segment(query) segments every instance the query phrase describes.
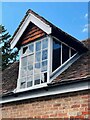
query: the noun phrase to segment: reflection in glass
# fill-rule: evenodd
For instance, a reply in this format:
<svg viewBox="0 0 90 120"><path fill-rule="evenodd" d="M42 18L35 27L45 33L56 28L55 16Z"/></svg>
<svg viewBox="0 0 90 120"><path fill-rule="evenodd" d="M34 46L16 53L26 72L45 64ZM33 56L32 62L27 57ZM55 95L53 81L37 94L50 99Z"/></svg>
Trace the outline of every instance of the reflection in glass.
<svg viewBox="0 0 90 120"><path fill-rule="evenodd" d="M31 54L34 50L34 44L30 44L32 45L29 45L29 51Z"/></svg>
<svg viewBox="0 0 90 120"><path fill-rule="evenodd" d="M47 61L43 61L42 64L42 71L46 71L47 69Z"/></svg>
<svg viewBox="0 0 90 120"><path fill-rule="evenodd" d="M26 78L22 78L21 80L20 78L20 88L25 88L26 84Z"/></svg>
<svg viewBox="0 0 90 120"><path fill-rule="evenodd" d="M33 65L31 65L26 68L28 68L27 71L27 75L29 76L33 74Z"/></svg>
<svg viewBox="0 0 90 120"><path fill-rule="evenodd" d="M29 65L33 65L34 59L34 54L28 56L28 62L27 60L28 64Z"/></svg>
<svg viewBox="0 0 90 120"><path fill-rule="evenodd" d="M39 62L41 58L41 52L37 52L35 56L36 60L34 61Z"/></svg>
<svg viewBox="0 0 90 120"><path fill-rule="evenodd" d="M41 49L41 41L40 41L36 43L36 51L42 50Z"/></svg>
<svg viewBox="0 0 90 120"><path fill-rule="evenodd" d="M27 82L27 87L31 87L32 85L32 81L28 81L30 82Z"/></svg>
<svg viewBox="0 0 90 120"><path fill-rule="evenodd" d="M33 76L29 76L31 77L27 77L27 87L31 87L32 86Z"/></svg>
<svg viewBox="0 0 90 120"><path fill-rule="evenodd" d="M23 78L21 77L26 77L27 75L27 67L23 67L22 66L21 71L20 77Z"/></svg>
<svg viewBox="0 0 90 120"><path fill-rule="evenodd" d="M22 67L27 65L27 57L23 57L21 60L22 64Z"/></svg>
<svg viewBox="0 0 90 120"><path fill-rule="evenodd" d="M40 74L40 63L36 63L35 66L35 74L38 73Z"/></svg>
<svg viewBox="0 0 90 120"><path fill-rule="evenodd" d="M43 60L47 59L48 53L48 51L47 50L43 50L42 53L42 60Z"/></svg>
<svg viewBox="0 0 90 120"><path fill-rule="evenodd" d="M36 74L34 77L34 83L35 85L40 84L40 74Z"/></svg>
<svg viewBox="0 0 90 120"><path fill-rule="evenodd" d="M42 49L44 49L48 47L48 40L46 39L45 38L42 42Z"/></svg>
<svg viewBox="0 0 90 120"><path fill-rule="evenodd" d="M52 67L52 71L56 70L61 64L61 43L55 40L53 42L53 60Z"/></svg>

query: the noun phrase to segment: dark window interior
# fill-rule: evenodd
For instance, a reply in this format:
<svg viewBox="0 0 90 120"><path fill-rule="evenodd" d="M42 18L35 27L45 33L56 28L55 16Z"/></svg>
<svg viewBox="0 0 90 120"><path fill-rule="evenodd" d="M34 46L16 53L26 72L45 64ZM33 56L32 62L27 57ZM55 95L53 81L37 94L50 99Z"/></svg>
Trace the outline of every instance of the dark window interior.
<svg viewBox="0 0 90 120"><path fill-rule="evenodd" d="M28 47L24 47L23 50L23 55L25 53Z"/></svg>
<svg viewBox="0 0 90 120"><path fill-rule="evenodd" d="M55 39L53 42L53 60L52 67L52 71L56 70L61 64L61 46L60 42L56 41Z"/></svg>
<svg viewBox="0 0 90 120"><path fill-rule="evenodd" d="M41 83L47 82L47 72L42 74L44 75L44 80L41 79Z"/></svg>
<svg viewBox="0 0 90 120"><path fill-rule="evenodd" d="M63 44L62 45L62 63L63 63L69 59L69 47Z"/></svg>
<svg viewBox="0 0 90 120"><path fill-rule="evenodd" d="M75 50L71 49L71 56L72 56L77 52Z"/></svg>

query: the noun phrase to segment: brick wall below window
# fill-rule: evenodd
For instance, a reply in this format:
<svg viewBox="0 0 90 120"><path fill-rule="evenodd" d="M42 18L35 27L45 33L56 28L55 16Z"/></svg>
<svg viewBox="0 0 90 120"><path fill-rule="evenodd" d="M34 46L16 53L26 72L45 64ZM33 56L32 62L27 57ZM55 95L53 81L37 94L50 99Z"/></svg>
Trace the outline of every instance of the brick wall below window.
<svg viewBox="0 0 90 120"><path fill-rule="evenodd" d="M5 118L36 118L70 118L74 119L75 118L77 120L77 118L81 118L82 119L86 118L90 119L90 107L89 109L90 98L89 91L83 91L81 92L77 92L71 93L60 95L51 96L28 100L16 102L11 103L3 104L1 110L2 108L2 117ZM0 116L1 118L1 114Z"/></svg>

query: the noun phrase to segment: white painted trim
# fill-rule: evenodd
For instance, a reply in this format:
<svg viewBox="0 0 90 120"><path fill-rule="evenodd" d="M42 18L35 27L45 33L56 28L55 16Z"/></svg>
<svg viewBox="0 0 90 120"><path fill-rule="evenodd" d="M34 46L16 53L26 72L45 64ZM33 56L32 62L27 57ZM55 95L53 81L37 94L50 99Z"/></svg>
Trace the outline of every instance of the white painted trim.
<svg viewBox="0 0 90 120"><path fill-rule="evenodd" d="M11 42L11 49L13 49L17 43L23 33L31 21L33 23L45 32L45 33L50 34L51 34L51 27L45 23L35 16L33 14L29 13L25 20L22 24L18 31Z"/></svg>
<svg viewBox="0 0 90 120"><path fill-rule="evenodd" d="M47 86L47 84L48 82L49 84L50 76L50 67L51 69L50 64L50 55L49 57L50 51L50 37L46 36L48 37L45 37L37 41L30 43L27 45L21 47L20 54L20 60L19 64L20 62L19 67L19 71L17 83L17 88L13 91L16 92L20 92L24 91L31 90L43 87ZM35 44L39 41L43 41L44 39L48 39L48 48L46 48L43 50L48 49L48 58L47 59L48 63L47 68L48 66L47 70L47 83L42 83L38 84L39 85L34 85L34 76L33 77L33 85L32 86L27 88L28 87L20 89L20 77L21 71L20 73L22 64L21 62L23 62L21 60L23 57L31 55L31 53L23 55L22 53L23 49L23 48L27 46L27 47L31 44L33 44L34 46L34 53L33 51L34 55L34 60L33 67L35 63L35 56L36 50L35 49ZM33 75L36 75L34 73L34 67L33 69ZM39 61L42 62L42 60ZM42 51L42 47L41 50ZM42 73L44 73L43 71ZM43 52L41 52L41 53L42 53ZM41 54L41 56L42 56L42 55ZM41 72L40 71L40 73L41 73ZM40 76L41 78L41 75ZM41 82L41 81L40 80L40 82ZM27 84L27 83L26 82L26 84Z"/></svg>
<svg viewBox="0 0 90 120"><path fill-rule="evenodd" d="M51 82L50 81L50 76L51 66L50 61L51 63L51 56L50 58L51 54L51 39L52 38L48 37L48 64L47 77L47 83Z"/></svg>
<svg viewBox="0 0 90 120"><path fill-rule="evenodd" d="M23 33L30 22L30 16L28 15L23 23L14 37L10 44L11 44L11 49L13 49L17 43Z"/></svg>
<svg viewBox="0 0 90 120"><path fill-rule="evenodd" d="M11 97L7 96L9 97L3 98L4 99L0 100L0 104L4 103L8 103L11 102L24 100L29 99L42 97L47 96L61 94L73 92L85 90L89 90L89 85L88 87L89 82L87 81L83 81L85 82L81 82L73 83L64 85L49 87L51 88L45 87L49 90L47 91L43 88L42 90L34 91L30 91L27 95L27 93L19 95L16 97L12 95Z"/></svg>
<svg viewBox="0 0 90 120"><path fill-rule="evenodd" d="M79 53L77 53L71 57L59 67L50 75L53 76L50 80L51 83L58 75L59 75L64 71L73 63L81 56L77 54ZM58 73L58 71L59 71L59 72Z"/></svg>
<svg viewBox="0 0 90 120"><path fill-rule="evenodd" d="M18 89L13 93L18 93L27 91L36 89L46 87L47 85L47 83L41 83L43 84L35 85L33 84L33 86L28 88ZM32 82L34 83L34 81Z"/></svg>
<svg viewBox="0 0 90 120"><path fill-rule="evenodd" d="M41 29L48 34L52 33L51 32L51 28L50 25L49 25L45 23L34 15L30 13L31 17L31 22L33 23Z"/></svg>

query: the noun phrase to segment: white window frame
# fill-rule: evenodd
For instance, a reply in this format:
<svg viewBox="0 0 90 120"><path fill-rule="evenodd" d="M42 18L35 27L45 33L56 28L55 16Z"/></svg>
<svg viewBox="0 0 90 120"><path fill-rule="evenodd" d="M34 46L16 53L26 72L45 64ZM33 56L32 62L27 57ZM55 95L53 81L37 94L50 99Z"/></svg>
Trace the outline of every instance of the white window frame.
<svg viewBox="0 0 90 120"><path fill-rule="evenodd" d="M75 52L76 51L77 54L77 51L73 48L63 42L57 38L52 36L50 36L50 37L52 41L52 46L51 44L52 48L52 54L51 61L53 61L53 39L54 39L59 42L61 43L61 61L60 59L61 63L61 64L56 70L52 71L52 64L51 67L51 74L50 75L54 73L58 70L58 68L62 67L63 65L64 64L71 59L71 58L75 55L71 56L71 50L72 48ZM62 44L67 45L65 46L69 47L69 59L67 60L63 63L62 62Z"/></svg>
<svg viewBox="0 0 90 120"><path fill-rule="evenodd" d="M51 70L51 63L50 65L51 57L49 56L53 55L51 53L51 44L50 46L51 42L52 42L50 37L48 36L45 37L39 40L32 42L27 45L22 46L20 50L20 57L19 68L19 72L18 76L17 85L16 92L20 92L29 90L34 89L35 89L47 86L47 83L49 83ZM20 88L20 74L21 72L20 73L22 64L21 61L22 57L24 57L30 55L30 53L26 55L22 55L22 51L24 47L28 46L33 43L34 45L34 61L35 59L35 54L36 50L35 52L35 46L36 42L44 40L44 39L48 39L48 49L47 47L48 51L48 55L47 62L48 60L47 69L47 82L35 85L34 84L34 78L33 81L33 85L32 86L27 88L28 87L24 88ZM35 65L35 60L34 63ZM42 73L44 73L43 71ZM34 68L33 67L33 69L34 69ZM34 77L34 76L33 75L33 77Z"/></svg>
<svg viewBox="0 0 90 120"><path fill-rule="evenodd" d="M51 82L50 77L52 74L53 74L61 67L68 61L69 61L69 59L70 59L74 56L71 56L71 49L75 50L76 52L76 50L66 44L58 39L54 37L49 35L50 36L47 36L41 39L34 42L33 41L34 45L35 46L35 43L39 41L41 41L47 38L48 40L48 57L47 72L47 82L45 83L34 85L31 87L25 88L20 89L20 76L21 64L21 60L22 56L21 58L22 53L22 49L25 47L30 45L31 44L33 43L31 43L27 45L21 47L20 53L20 57L19 72L18 79L16 92L20 92L24 91L31 90L43 87L47 86L47 84ZM59 42L61 43L61 64L56 70L52 71L52 67L53 53L53 38ZM69 47L69 58L68 60L63 63L62 62L62 44L63 44ZM34 52L34 60L35 60L35 54ZM36 48L34 46L34 49ZM35 50L33 51L36 52ZM28 53L27 56L29 55ZM33 62L35 63L35 61ZM34 82L32 83L34 84ZM24 55L23 56L24 58Z"/></svg>

